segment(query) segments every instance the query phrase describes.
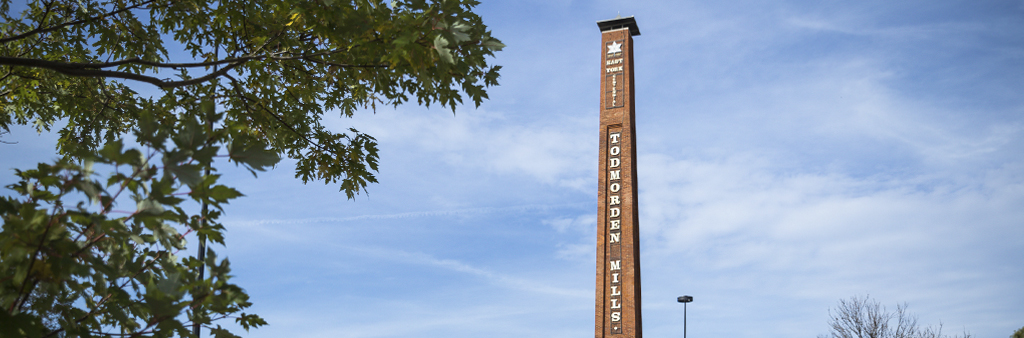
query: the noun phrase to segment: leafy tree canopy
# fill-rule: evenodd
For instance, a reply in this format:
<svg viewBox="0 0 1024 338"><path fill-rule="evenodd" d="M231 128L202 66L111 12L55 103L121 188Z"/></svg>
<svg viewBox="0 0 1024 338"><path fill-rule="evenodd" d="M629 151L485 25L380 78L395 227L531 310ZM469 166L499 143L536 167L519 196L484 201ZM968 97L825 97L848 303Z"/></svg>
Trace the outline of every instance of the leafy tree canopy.
<svg viewBox="0 0 1024 338"><path fill-rule="evenodd" d="M242 195L237 190L217 183L219 175L201 175L200 167L209 165L218 149L209 143L226 135L222 130L212 132L195 119L174 136L160 129L154 120L141 121L137 137L146 150L125 149L120 139L110 142L79 164L65 158L54 164L39 164L36 169L17 171L20 181L10 186L16 196L0 196L0 213L4 221L0 242L0 337L149 337L192 336L194 325L206 326L217 337L237 337L215 321L231 318L247 330L267 323L259 316L242 312L251 305L244 289L230 282L228 259L218 260L212 249L199 256L177 257L185 247L184 236L193 232L213 242L224 244L223 225L217 222L224 204ZM201 213L193 215L186 211L187 199L206 204ZM100 179L94 169L102 167L115 169L106 179ZM118 206L126 196L134 203L134 211ZM65 202L79 196L88 200L75 204ZM209 277L197 272L209 266Z"/></svg>
<svg viewBox="0 0 1024 338"><path fill-rule="evenodd" d="M230 142L249 139L267 144L273 151L297 160L296 178L335 183L351 198L374 179L378 158L375 139L355 130L331 131L322 124L325 112L351 116L359 109L374 109L379 105L397 106L412 100L421 105L440 104L454 109L466 97L478 106L487 96L485 87L497 84L500 66L489 65L487 58L503 47L471 9L479 2L472 0L409 0L405 1L347 0L34 0L19 13L11 14L11 0L0 0L0 110L0 128L7 130L11 124L32 124L47 130L63 119L68 123L60 131L59 151L66 156L93 149L137 128L141 116L150 115L163 126L176 130L205 103L214 102L224 114L222 123Z"/></svg>
<svg viewBox="0 0 1024 338"><path fill-rule="evenodd" d="M325 113L351 116L358 110L415 102L422 105L439 104L453 109L467 98L477 105L487 97L486 88L497 84L499 66L488 65L489 57L503 46L472 11L476 0L287 0L36 0L12 5L11 0L0 0L0 126L5 132L13 125L34 125L39 131L57 129L59 161L16 172L20 181L8 187L14 194L0 197L0 337L194 337L190 324L204 327L217 337L238 337L217 321L231 318L244 329L266 324L262 318L243 311L251 305L244 289L230 282L228 259L218 259L212 248L190 255L183 238L193 232L202 241L224 244L223 227L218 221L225 205L242 193L218 183L214 159L221 156L254 172L272 167L284 156L297 160L296 178L338 184L350 199L375 181L378 157L375 139L354 129L333 132L324 126ZM126 148L126 136L133 136L142 149Z"/></svg>

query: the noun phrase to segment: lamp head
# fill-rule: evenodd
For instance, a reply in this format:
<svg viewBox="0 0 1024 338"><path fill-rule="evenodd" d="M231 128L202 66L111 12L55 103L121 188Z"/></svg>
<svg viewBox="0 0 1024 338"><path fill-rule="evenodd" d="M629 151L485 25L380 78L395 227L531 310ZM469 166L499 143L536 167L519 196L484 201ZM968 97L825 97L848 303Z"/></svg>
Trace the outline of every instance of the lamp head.
<svg viewBox="0 0 1024 338"><path fill-rule="evenodd" d="M691 296L685 295L687 296L681 296L677 298L677 301L681 303L688 303L693 301L693 297Z"/></svg>

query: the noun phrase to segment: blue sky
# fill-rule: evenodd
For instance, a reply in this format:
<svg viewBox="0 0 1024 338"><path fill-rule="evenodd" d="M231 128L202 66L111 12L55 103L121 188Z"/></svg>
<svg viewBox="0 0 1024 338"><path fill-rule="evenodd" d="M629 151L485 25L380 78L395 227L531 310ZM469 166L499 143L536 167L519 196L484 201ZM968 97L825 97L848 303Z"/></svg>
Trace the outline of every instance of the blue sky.
<svg viewBox="0 0 1024 338"><path fill-rule="evenodd" d="M600 34L595 21L634 15L643 34L635 38L639 188L644 330L648 337L681 336L683 310L674 298L687 293L696 299L688 308L688 334L697 337L811 337L827 332L828 309L842 298L868 294L890 308L905 301L925 326L942 323L947 333L969 331L977 337L1005 337L1024 324L1024 27L1024 1L536 1L484 2L477 10L507 47L494 61L504 66L501 82L481 108L463 107L456 112L410 106L329 121L336 130L353 126L378 138L382 153L380 182L351 202L333 186L298 182L288 161L256 179L244 171L227 170L228 180L248 196L227 208L228 248L236 277L270 324L247 337L301 336L306 337L585 337L593 334ZM3 139L20 143L0 146L4 167L24 167L52 157L52 136L19 129Z"/></svg>

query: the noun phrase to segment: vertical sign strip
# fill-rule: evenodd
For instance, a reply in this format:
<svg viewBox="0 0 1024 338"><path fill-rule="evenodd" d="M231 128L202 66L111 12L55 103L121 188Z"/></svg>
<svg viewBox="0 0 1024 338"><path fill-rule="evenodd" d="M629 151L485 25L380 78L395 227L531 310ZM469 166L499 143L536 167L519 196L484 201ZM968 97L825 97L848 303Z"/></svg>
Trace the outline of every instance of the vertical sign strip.
<svg viewBox="0 0 1024 338"><path fill-rule="evenodd" d="M609 297L608 309L611 334L622 334L623 330L622 267L623 258L622 253L622 202L621 195L623 191L622 172L623 167L621 159L622 147L622 140L621 125L608 127L607 151L608 157L606 170L608 174L606 196L607 222L605 226L607 234L608 269L607 273L611 276L608 293Z"/></svg>
<svg viewBox="0 0 1024 338"><path fill-rule="evenodd" d="M623 40L615 40L605 44L606 51L605 56L605 109L622 108L626 101L624 97L626 93L623 89L625 81L623 77L624 73L624 61L622 49L623 44Z"/></svg>

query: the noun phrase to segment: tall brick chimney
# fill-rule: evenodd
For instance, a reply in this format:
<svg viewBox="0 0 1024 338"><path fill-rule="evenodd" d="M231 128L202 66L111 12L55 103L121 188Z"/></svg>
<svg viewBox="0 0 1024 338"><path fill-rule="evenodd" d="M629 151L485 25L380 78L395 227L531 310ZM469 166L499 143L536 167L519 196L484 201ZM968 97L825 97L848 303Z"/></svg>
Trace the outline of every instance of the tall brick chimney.
<svg viewBox="0 0 1024 338"><path fill-rule="evenodd" d="M633 64L633 36L641 35L633 16L596 22L602 32L600 102L600 130L598 208L596 299L595 338L641 338L641 296L636 166L635 118Z"/></svg>

